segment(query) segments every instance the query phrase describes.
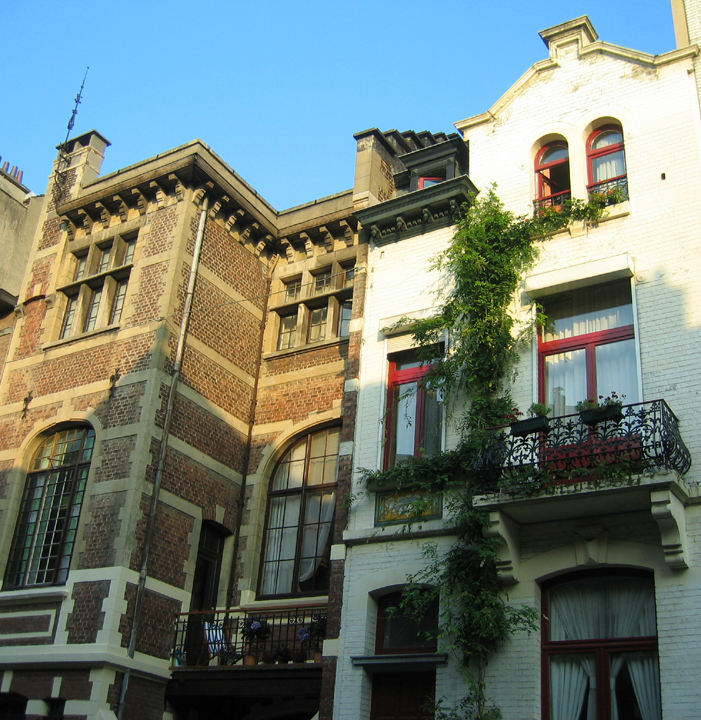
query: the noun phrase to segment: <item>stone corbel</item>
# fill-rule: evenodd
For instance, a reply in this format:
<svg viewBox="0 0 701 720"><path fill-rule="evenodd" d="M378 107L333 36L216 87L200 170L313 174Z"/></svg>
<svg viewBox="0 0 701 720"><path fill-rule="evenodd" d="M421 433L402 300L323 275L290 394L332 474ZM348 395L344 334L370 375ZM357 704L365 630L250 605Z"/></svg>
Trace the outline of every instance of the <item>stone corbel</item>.
<svg viewBox="0 0 701 720"><path fill-rule="evenodd" d="M222 206L222 202L223 201L219 200L214 202L210 208L209 213L209 218L214 219L219 212Z"/></svg>
<svg viewBox="0 0 701 720"><path fill-rule="evenodd" d="M660 531L662 547L666 563L673 569L687 569L688 565L685 558L686 542L685 513L684 504L668 489L651 491L651 511Z"/></svg>
<svg viewBox="0 0 701 720"><path fill-rule="evenodd" d="M314 255L314 245L311 239L307 233L300 233L300 238L303 242L307 258L312 258Z"/></svg>
<svg viewBox="0 0 701 720"><path fill-rule="evenodd" d="M146 214L148 207L148 202L145 196L141 192L137 187L131 190L132 195L135 199L139 213L142 216Z"/></svg>
<svg viewBox="0 0 701 720"><path fill-rule="evenodd" d="M354 243L354 234L353 230L346 220L341 220L339 223L344 235L344 241L347 247L351 247Z"/></svg>
<svg viewBox="0 0 701 720"><path fill-rule="evenodd" d="M427 224L432 223L434 219L433 215L428 208L422 208L422 222L423 222Z"/></svg>
<svg viewBox="0 0 701 720"><path fill-rule="evenodd" d="M61 218L61 229L66 232L67 238L70 241L74 240L76 227L72 221L66 216Z"/></svg>
<svg viewBox="0 0 701 720"><path fill-rule="evenodd" d="M239 208L239 209L229 216L225 223L225 228L227 232L232 232L233 229L237 222L242 221L245 215L245 211Z"/></svg>
<svg viewBox="0 0 701 720"><path fill-rule="evenodd" d="M288 263L293 263L295 260L295 250L288 238L282 238L280 243L285 253L286 258Z"/></svg>
<svg viewBox="0 0 701 720"><path fill-rule="evenodd" d="M100 217L100 221L104 229L108 229L111 219L111 214L104 204L100 202L96 202L95 205Z"/></svg>
<svg viewBox="0 0 701 720"><path fill-rule="evenodd" d="M162 207L164 204L168 196L167 193L160 184L155 181L151 181L149 184L150 188L155 191L156 202L158 207Z"/></svg>
<svg viewBox="0 0 701 720"><path fill-rule="evenodd" d="M380 228L376 225L372 225L370 228L370 234L372 239L377 241L382 239L382 234Z"/></svg>
<svg viewBox="0 0 701 720"><path fill-rule="evenodd" d="M575 552L576 562L578 566L602 563L606 563L608 559L608 534L602 526L588 526L575 529Z"/></svg>
<svg viewBox="0 0 701 720"><path fill-rule="evenodd" d="M116 195L112 197L113 202L117 203L117 212L122 223L127 221L129 208L125 200L119 195Z"/></svg>
<svg viewBox="0 0 701 720"><path fill-rule="evenodd" d="M84 209L79 209L78 214L82 224L84 231L86 235L90 235L92 231L93 227L93 220Z"/></svg>
<svg viewBox="0 0 701 720"><path fill-rule="evenodd" d="M193 193L192 200L193 204L199 207L202 202L206 192L205 188L199 188Z"/></svg>
<svg viewBox="0 0 701 720"><path fill-rule="evenodd" d="M176 198L178 202L182 201L184 198L186 188L176 174L170 174L167 178L171 181L175 181L175 185L174 190Z"/></svg>
<svg viewBox="0 0 701 720"><path fill-rule="evenodd" d="M258 223L254 222L247 226L240 235L239 240L240 243L243 243L249 240L253 231L258 231L260 227Z"/></svg>
<svg viewBox="0 0 701 720"><path fill-rule="evenodd" d="M405 220L404 220L402 216L397 216L395 220L396 226L397 231L403 231L407 230L407 224Z"/></svg>
<svg viewBox="0 0 701 720"><path fill-rule="evenodd" d="M334 238L325 226L322 226L318 229L322 236L323 241L326 252L329 253L333 251L334 243Z"/></svg>
<svg viewBox="0 0 701 720"><path fill-rule="evenodd" d="M266 247L266 243L264 240L260 240L262 241L259 241L255 248L254 253L255 257L260 257L261 254Z"/></svg>
<svg viewBox="0 0 701 720"><path fill-rule="evenodd" d="M496 566L501 582L505 584L514 584L518 582L518 574L520 562L520 529L518 524L512 519L500 511L490 512L489 525L482 530L485 538L497 538L497 559Z"/></svg>
<svg viewBox="0 0 701 720"><path fill-rule="evenodd" d="M459 208L458 203L454 200L450 200L450 212L452 216L453 221L456 222L459 220Z"/></svg>

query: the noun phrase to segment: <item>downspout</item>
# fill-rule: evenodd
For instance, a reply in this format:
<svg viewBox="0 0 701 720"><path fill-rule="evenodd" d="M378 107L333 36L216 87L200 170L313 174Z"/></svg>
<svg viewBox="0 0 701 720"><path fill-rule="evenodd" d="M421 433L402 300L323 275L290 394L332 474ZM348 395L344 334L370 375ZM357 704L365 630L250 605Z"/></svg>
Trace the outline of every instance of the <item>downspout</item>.
<svg viewBox="0 0 701 720"><path fill-rule="evenodd" d="M138 633L145 590L150 550L154 532L161 483L167 452L170 425L172 421L174 402L182 364L192 307L193 299L205 229L209 200L206 195L202 203L197 233L178 339L171 377L171 382L165 411L162 435L154 481L150 507L143 546L142 562L135 599L133 620L127 658L134 659L136 643ZM118 720L122 720L126 694L132 669L127 667L123 678L117 714Z"/></svg>
<svg viewBox="0 0 701 720"><path fill-rule="evenodd" d="M231 609L234 592L235 576L240 540L240 532L243 516L249 464L250 458L258 388L262 359L267 312L273 273L279 260L279 255L276 255L268 273L264 303L262 315L260 337L255 377L252 397L248 435L243 465L243 474L240 493L237 504L238 506L233 553L226 599L226 608Z"/></svg>

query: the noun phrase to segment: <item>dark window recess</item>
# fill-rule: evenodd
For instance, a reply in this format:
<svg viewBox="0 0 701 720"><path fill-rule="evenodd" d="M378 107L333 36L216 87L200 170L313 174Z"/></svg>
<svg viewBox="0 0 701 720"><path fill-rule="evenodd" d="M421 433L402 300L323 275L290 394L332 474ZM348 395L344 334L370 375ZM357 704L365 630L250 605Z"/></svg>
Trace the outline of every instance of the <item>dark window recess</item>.
<svg viewBox="0 0 701 720"><path fill-rule="evenodd" d="M203 522L200 538L193 582L190 611L205 611L215 609L217 605L217 597L225 535L220 529L208 523Z"/></svg>
<svg viewBox="0 0 701 720"><path fill-rule="evenodd" d="M27 703L27 699L16 693L0 693L0 719L5 720L25 720L25 715Z"/></svg>
<svg viewBox="0 0 701 720"><path fill-rule="evenodd" d="M380 598L378 604L378 615L376 641L376 654L399 654L431 652L435 651L438 626L438 598L434 599L426 609L420 622L406 614L400 607L402 592L395 592Z"/></svg>
<svg viewBox="0 0 701 720"><path fill-rule="evenodd" d="M435 671L425 672L381 673L373 675L373 681L370 719L375 720L429 720L434 716L435 690Z"/></svg>

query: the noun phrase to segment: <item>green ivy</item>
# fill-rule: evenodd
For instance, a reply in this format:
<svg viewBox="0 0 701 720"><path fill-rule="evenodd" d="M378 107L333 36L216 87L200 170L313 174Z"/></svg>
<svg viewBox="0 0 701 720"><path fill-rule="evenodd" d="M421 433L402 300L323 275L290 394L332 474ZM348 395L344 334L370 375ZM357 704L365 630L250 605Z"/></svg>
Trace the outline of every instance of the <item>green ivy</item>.
<svg viewBox="0 0 701 720"><path fill-rule="evenodd" d="M401 603L404 609L419 618L437 595L441 601L440 638L457 656L471 692L452 710L438 703L434 712L443 720L492 720L501 716L497 707L489 703L485 688L485 670L490 654L515 631L534 631L538 617L534 607L515 608L508 603L498 578L496 542L482 535L489 518L474 506L472 499L482 491L474 469L486 442L488 427L500 425L513 407L509 378L518 356L518 345L526 335L517 326L510 307L522 278L538 257L538 243L576 221L595 224L612 198L593 196L590 201L568 200L559 208L541 209L532 217L516 216L504 208L493 187L482 197L465 206L450 247L436 258L431 268L444 274L446 290L441 296L438 314L413 325L412 332L421 358L433 366L425 382L442 386L447 398L466 399L466 410L461 423L461 439L456 450L403 462L385 471L361 471L369 492L388 487L446 492L446 511L457 537L443 554L434 543L425 546L426 567L410 578ZM436 351L448 336L449 342L443 357L435 361ZM415 523L420 520L421 507L414 508ZM536 324L544 320L541 312L536 312Z"/></svg>

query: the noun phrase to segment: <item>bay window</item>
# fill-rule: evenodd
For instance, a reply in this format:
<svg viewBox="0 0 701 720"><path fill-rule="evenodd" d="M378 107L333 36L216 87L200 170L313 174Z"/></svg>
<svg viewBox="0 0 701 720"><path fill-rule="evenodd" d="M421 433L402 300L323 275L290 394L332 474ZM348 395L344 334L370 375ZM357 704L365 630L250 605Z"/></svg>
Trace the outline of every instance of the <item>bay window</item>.
<svg viewBox="0 0 701 720"><path fill-rule="evenodd" d="M541 301L548 322L539 335L539 358L540 400L552 408L552 415L559 416L575 413L577 402L587 399L610 396L613 391L629 405L640 401L631 289L629 279L555 295Z"/></svg>
<svg viewBox="0 0 701 720"><path fill-rule="evenodd" d="M294 444L283 457L273 473L268 499L267 524L261 572L260 596L299 595L318 595L329 591L329 558L335 509L340 428L330 428L306 436Z"/></svg>
<svg viewBox="0 0 701 720"><path fill-rule="evenodd" d="M436 454L440 452L442 441L442 413L439 395L436 390L427 386L425 380L432 367L417 360L413 351L395 356L390 360L386 443L385 448L385 466L390 467L409 458Z"/></svg>
<svg viewBox="0 0 701 720"><path fill-rule="evenodd" d="M586 574L553 582L543 590L543 720L661 720L661 711L654 587L652 577L641 574L620 574L594 575Z"/></svg>

